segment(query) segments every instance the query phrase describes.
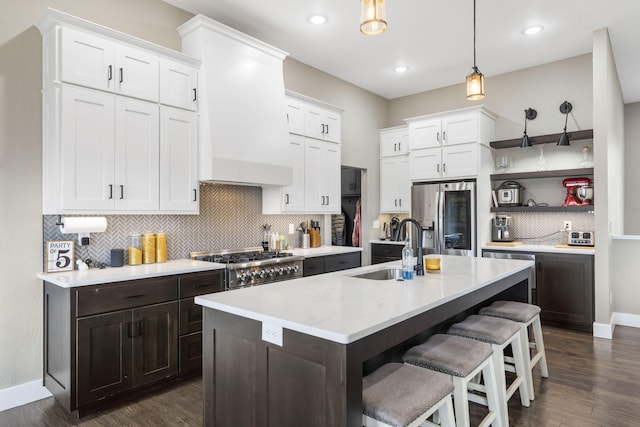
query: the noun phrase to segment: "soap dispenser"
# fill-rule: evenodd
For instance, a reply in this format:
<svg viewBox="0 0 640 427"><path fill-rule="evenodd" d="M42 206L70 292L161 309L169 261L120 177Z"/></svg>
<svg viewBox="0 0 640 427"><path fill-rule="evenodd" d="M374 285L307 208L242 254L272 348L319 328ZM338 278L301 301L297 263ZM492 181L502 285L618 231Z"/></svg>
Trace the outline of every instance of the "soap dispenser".
<svg viewBox="0 0 640 427"><path fill-rule="evenodd" d="M402 251L402 279L409 280L413 279L414 270L413 261L413 251L411 245L410 239L407 237L405 246Z"/></svg>

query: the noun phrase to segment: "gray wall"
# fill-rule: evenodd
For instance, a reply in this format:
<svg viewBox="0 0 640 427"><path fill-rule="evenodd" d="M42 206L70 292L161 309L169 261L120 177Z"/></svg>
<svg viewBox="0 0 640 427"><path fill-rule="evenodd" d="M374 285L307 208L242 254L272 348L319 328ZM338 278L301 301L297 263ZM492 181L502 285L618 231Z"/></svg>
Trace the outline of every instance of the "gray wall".
<svg viewBox="0 0 640 427"><path fill-rule="evenodd" d="M624 214L624 233L631 235L640 235L640 189L637 184L640 183L640 102L625 105L624 124L625 122L625 158L624 171L625 193L624 203L625 207Z"/></svg>

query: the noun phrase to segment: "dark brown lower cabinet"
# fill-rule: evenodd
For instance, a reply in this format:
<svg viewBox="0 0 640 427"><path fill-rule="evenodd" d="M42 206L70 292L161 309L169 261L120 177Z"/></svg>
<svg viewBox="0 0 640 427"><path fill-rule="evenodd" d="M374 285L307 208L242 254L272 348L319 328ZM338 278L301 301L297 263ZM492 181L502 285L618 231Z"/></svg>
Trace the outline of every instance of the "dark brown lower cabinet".
<svg viewBox="0 0 640 427"><path fill-rule="evenodd" d="M542 308L541 315L542 321L548 323L556 323L591 332L594 319L594 258L590 255L536 253L537 273L537 304Z"/></svg>
<svg viewBox="0 0 640 427"><path fill-rule="evenodd" d="M156 385L181 374L200 370L202 361L202 308L193 303L194 296L224 290L224 270L216 270L211 272L187 274L71 288L64 288L44 282L44 384L68 411L76 411L81 415L94 409L104 401L122 396L150 385Z"/></svg>
<svg viewBox="0 0 640 427"><path fill-rule="evenodd" d="M388 262L402 259L402 253L403 245L392 244L372 243L371 246L371 264L376 264Z"/></svg>
<svg viewBox="0 0 640 427"><path fill-rule="evenodd" d="M360 267L361 265L361 251L339 254L306 258L303 262L303 277L305 277L353 268Z"/></svg>

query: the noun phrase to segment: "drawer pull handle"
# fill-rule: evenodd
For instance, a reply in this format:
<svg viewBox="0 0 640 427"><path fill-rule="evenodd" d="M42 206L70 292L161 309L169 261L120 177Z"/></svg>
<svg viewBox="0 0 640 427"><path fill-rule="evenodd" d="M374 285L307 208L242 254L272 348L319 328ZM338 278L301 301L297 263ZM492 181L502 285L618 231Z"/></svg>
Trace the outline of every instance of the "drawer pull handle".
<svg viewBox="0 0 640 427"><path fill-rule="evenodd" d="M194 288L201 288L206 287L211 285L207 283L198 283L200 284L196 284L195 283Z"/></svg>
<svg viewBox="0 0 640 427"><path fill-rule="evenodd" d="M133 295L128 295L123 298L125 299L129 299L138 298L146 295L144 294L135 294Z"/></svg>

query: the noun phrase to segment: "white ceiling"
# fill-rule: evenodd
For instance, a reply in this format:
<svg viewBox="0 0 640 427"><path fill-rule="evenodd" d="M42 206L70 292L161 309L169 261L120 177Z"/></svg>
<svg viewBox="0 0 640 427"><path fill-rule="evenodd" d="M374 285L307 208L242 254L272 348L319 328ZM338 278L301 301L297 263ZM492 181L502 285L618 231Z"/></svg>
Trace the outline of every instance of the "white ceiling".
<svg viewBox="0 0 640 427"><path fill-rule="evenodd" d="M360 0L163 0L168 3L195 14L200 13L288 52L292 58L389 99L417 93L463 82L473 63L473 0L387 0L388 31L378 36L364 36L359 31ZM637 22L640 17L640 0L477 0L477 65L486 78L500 74L591 52L593 30L608 28L624 96L625 103L640 102L640 32ZM310 24L306 19L313 13L323 13L329 21L320 26ZM544 30L535 36L525 36L521 30L535 24L544 25ZM404 74L394 73L395 65L406 65L411 68Z"/></svg>

